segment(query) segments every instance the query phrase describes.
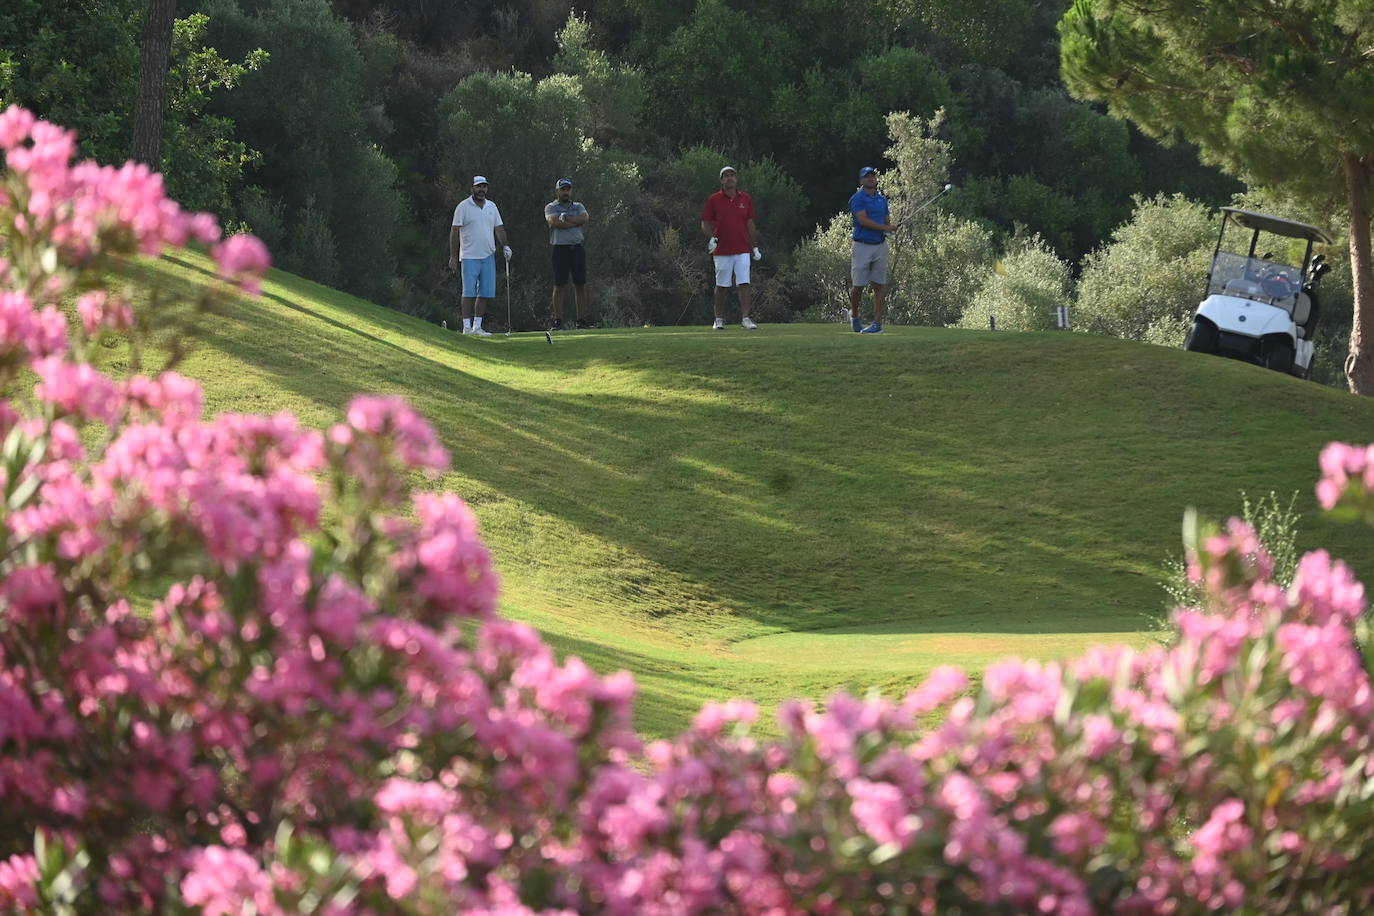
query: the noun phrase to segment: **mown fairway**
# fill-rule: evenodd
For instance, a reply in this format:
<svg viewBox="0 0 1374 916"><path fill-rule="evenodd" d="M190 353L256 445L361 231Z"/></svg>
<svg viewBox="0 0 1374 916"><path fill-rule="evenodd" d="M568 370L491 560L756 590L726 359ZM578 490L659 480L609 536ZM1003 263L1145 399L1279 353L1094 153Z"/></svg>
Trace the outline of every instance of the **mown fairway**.
<svg viewBox="0 0 1374 916"><path fill-rule="evenodd" d="M205 383L209 411L295 411L311 426L332 423L355 392L402 393L433 421L454 457L454 471L439 482L473 504L505 582L504 611L539 628L555 646L604 670L629 668L641 683L640 723L650 735L673 732L703 700L746 694L769 704L794 695L820 696L836 688L899 690L938 664L982 665L1007 653L1053 658L1104 640L1143 642L1162 605L1161 564L1179 551L1179 517L1188 504L1219 517L1239 510L1239 491L1299 493L1302 542L1332 547L1362 572L1374 571L1362 533L1318 519L1311 495L1318 449L1331 438L1366 441L1374 434L1374 403L1221 359L1080 334L1020 335L908 328L862 337L835 325L766 326L758 331L669 328L563 333L551 347L541 333L473 340L277 272L262 299L201 323L201 343L181 370ZM180 259L165 268L177 279L201 279L208 262Z"/></svg>

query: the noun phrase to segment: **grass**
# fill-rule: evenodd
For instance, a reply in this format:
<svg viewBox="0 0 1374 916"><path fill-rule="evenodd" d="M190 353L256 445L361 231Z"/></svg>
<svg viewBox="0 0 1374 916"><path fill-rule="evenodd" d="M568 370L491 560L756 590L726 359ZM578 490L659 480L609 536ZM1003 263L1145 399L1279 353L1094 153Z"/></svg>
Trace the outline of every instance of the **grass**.
<svg viewBox="0 0 1374 916"><path fill-rule="evenodd" d="M1101 641L1145 642L1162 601L1163 561L1178 551L1180 514L1189 504L1217 517L1239 511L1239 492L1299 491L1300 546L1324 545L1371 569L1360 533L1319 519L1311 494L1318 450L1328 439L1367 440L1374 425L1374 403L1242 364L1117 340L1069 333L1013 334L894 327L880 337L853 335L838 325L767 326L759 331L662 328L566 333L550 346L541 334L473 340L276 271L264 294L199 327L197 347L180 370L204 382L209 411L294 411L312 426L334 422L354 392L402 393L432 420L454 458L454 471L438 482L473 505L504 581L503 609L600 670L631 669L641 684L639 724L651 736L675 732L703 701L747 694L769 705L789 696L821 696L837 688L901 690L938 664L982 665L1005 654L1057 658ZM200 282L209 262L184 256L163 265L174 281Z"/></svg>

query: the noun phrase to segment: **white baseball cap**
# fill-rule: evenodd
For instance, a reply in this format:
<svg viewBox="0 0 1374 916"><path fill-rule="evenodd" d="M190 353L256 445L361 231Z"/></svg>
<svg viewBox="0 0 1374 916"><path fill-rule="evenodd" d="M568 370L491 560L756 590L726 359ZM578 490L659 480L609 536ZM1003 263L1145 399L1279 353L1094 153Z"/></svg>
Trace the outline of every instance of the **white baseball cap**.
<svg viewBox="0 0 1374 916"><path fill-rule="evenodd" d="M488 183L487 179L483 176L479 175L474 176L472 181L472 185L484 184Z"/></svg>
<svg viewBox="0 0 1374 916"><path fill-rule="evenodd" d="M732 166L727 165L721 169L718 177L722 177L726 171L737 172L737 170Z"/></svg>

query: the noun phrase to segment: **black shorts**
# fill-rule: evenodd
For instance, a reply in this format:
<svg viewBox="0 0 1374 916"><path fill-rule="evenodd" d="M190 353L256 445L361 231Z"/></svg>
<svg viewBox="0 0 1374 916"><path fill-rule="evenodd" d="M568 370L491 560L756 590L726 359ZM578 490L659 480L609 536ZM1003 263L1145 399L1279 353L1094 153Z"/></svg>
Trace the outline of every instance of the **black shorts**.
<svg viewBox="0 0 1374 916"><path fill-rule="evenodd" d="M571 277L573 283L580 286L586 284L586 258L583 244L574 245L556 245L552 247L552 259L554 284L558 286L565 285Z"/></svg>

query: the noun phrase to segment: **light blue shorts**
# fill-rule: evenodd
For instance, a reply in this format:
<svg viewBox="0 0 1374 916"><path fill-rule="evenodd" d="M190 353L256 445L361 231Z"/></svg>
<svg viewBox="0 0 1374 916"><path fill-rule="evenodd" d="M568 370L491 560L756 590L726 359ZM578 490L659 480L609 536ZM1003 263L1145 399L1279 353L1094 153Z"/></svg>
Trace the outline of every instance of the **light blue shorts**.
<svg viewBox="0 0 1374 916"><path fill-rule="evenodd" d="M465 298L494 298L496 294L496 270L495 253L482 259L462 259L461 264L462 279L461 296Z"/></svg>

